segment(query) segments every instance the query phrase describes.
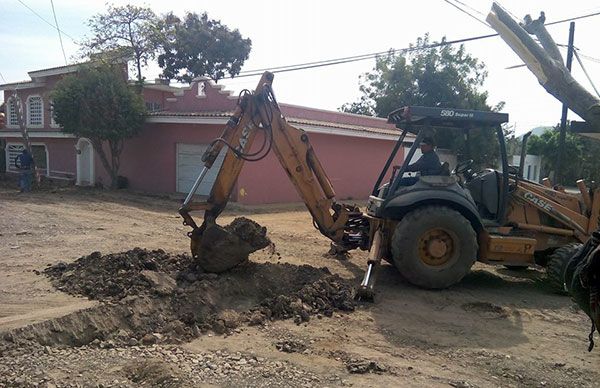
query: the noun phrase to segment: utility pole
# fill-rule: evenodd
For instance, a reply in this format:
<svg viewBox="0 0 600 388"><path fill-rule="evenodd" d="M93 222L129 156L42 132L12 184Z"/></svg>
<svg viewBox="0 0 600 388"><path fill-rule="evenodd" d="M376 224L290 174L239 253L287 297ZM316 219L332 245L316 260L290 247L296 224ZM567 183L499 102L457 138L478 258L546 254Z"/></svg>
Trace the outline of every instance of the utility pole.
<svg viewBox="0 0 600 388"><path fill-rule="evenodd" d="M568 109L567 105L563 103L562 108L562 112L560 126L559 146L556 166L555 179L555 183L561 185L563 184L562 163L563 158L566 134L566 125ZM566 62L566 66L569 71L571 71L574 47L573 45L574 39L575 22L570 22L568 46Z"/></svg>

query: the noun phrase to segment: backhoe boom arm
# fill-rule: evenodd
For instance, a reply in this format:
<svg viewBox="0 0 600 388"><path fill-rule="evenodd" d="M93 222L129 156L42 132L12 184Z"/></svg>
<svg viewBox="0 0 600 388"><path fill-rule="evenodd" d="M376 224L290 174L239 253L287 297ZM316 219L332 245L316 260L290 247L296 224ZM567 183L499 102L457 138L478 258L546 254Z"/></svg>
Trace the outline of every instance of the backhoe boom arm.
<svg viewBox="0 0 600 388"><path fill-rule="evenodd" d="M194 240L199 239L207 225L214 224L216 219L226 206L245 161L261 160L272 149L312 216L316 226L322 234L329 238L342 250L347 250L365 246L368 239L368 221L357 207L340 204L335 201L335 192L309 141L308 135L302 130L288 124L282 113L271 88L273 77L273 73L265 72L261 78L254 93L246 93L241 96L234 114L229 120L220 138L214 140L203 156L205 171L212 166L224 146L228 149L207 201L199 203L191 202L193 195L203 175L202 173L180 210L185 224L194 228L189 234L192 239L192 249L194 253ZM204 210L204 221L199 228L189 213L195 210ZM257 151L252 148L258 132L262 133L263 143Z"/></svg>

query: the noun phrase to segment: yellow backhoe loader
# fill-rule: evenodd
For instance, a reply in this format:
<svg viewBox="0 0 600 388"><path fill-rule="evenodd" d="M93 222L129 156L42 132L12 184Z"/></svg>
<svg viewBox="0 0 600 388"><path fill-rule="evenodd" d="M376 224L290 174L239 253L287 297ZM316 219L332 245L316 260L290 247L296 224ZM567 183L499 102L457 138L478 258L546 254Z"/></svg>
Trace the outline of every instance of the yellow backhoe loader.
<svg viewBox="0 0 600 388"><path fill-rule="evenodd" d="M399 128L399 138L380 175L373 178L374 188L364 213L358 207L336 202L334 189L312 147L307 133L288 124L277 103L272 88L273 74L265 71L255 91L241 96L237 107L219 138L214 140L203 156L204 166L180 210L185 225L190 226L191 252L207 271L222 272L248 258L249 251L233 249L237 239L215 223L225 207L244 163L262 158L272 149L313 217L316 228L332 241L332 246L341 251L360 249L369 251L367 268L357 295L372 298L377 268L382 259L393 263L409 282L425 288L446 288L460 281L476 261L520 268L532 265L551 265L553 273L561 273L560 288L566 261L571 254L560 254L569 243L585 242L592 231L596 230L600 203L600 191L588 189L583 182L579 183L580 194L572 194L523 179L522 172L509 166L501 124L508 122L508 115L503 113L421 107L405 107L390 113L388 120ZM452 172L442 168L439 176L420 176L413 185L404 185L402 178L422 139L435 128L439 131L451 128L472 131L482 127L496 128L500 159L500 170L472 171L473 160L462 160ZM226 154L208 199L202 202L193 202L196 189L225 146ZM402 166L393 169L392 162L409 132L415 134L416 138ZM203 221L199 226L190 214L195 211L204 211ZM231 245L231 249L221 256L214 247ZM262 147L252 147L257 135L263 138Z"/></svg>

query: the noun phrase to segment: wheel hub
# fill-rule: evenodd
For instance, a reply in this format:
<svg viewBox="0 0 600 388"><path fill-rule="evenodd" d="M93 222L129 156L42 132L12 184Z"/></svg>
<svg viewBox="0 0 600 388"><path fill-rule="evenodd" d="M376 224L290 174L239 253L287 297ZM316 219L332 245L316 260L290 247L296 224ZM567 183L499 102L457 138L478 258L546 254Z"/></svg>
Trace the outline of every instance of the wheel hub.
<svg viewBox="0 0 600 388"><path fill-rule="evenodd" d="M454 242L450 234L446 230L439 228L435 228L429 230L421 235L418 243L419 247L419 255L421 260L426 264L432 266L440 266L446 264L454 254Z"/></svg>

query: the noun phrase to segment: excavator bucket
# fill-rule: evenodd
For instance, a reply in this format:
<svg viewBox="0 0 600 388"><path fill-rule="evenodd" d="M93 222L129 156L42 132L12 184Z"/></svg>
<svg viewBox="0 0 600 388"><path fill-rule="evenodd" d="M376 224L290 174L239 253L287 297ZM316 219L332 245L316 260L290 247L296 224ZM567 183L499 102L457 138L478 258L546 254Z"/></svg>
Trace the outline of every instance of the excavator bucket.
<svg viewBox="0 0 600 388"><path fill-rule="evenodd" d="M246 218L240 217L235 219L232 223L224 227L218 225L214 223L205 224L204 228L200 228L194 231L191 236L191 251L198 264L204 271L214 273L220 273L231 269L248 260L251 253L264 248L272 244L266 236L266 229L255 222Z"/></svg>

